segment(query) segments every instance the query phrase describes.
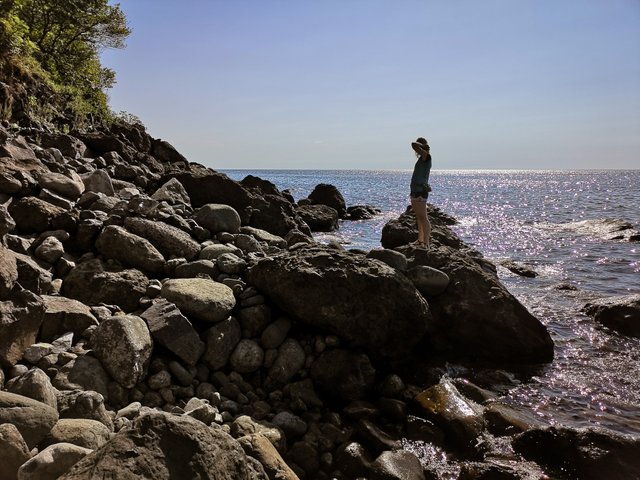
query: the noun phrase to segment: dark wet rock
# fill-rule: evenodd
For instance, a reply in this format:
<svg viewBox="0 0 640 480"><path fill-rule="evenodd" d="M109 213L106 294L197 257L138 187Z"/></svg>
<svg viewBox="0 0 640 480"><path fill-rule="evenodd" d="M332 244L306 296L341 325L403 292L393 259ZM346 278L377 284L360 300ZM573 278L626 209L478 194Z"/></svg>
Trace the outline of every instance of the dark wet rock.
<svg viewBox="0 0 640 480"><path fill-rule="evenodd" d="M139 236L129 232L123 228L116 225L109 225L103 229L98 238L95 245L97 250L105 257L117 260L125 266L139 268L145 272L158 273L163 272L165 260L162 254L147 240Z"/></svg>
<svg viewBox="0 0 640 480"><path fill-rule="evenodd" d="M12 203L9 207L9 212L15 222L18 231L28 233L39 233L51 229L54 219L64 213L63 209L45 201L35 197L24 197Z"/></svg>
<svg viewBox="0 0 640 480"><path fill-rule="evenodd" d="M167 141L160 139L153 139L151 146L151 154L159 161L163 163L173 164L177 163L186 165L188 162L186 158L181 154Z"/></svg>
<svg viewBox="0 0 640 480"><path fill-rule="evenodd" d="M550 469L560 475L589 480L597 480L605 478L627 479L640 477L640 462L637 455L640 450L640 438L594 427L581 429L576 429L561 427L549 427L525 432L514 439L513 446L517 453Z"/></svg>
<svg viewBox="0 0 640 480"><path fill-rule="evenodd" d="M533 412L528 411L523 407L516 408L500 402L492 402L485 407L484 415L489 431L495 435L512 435L536 428L547 426L546 422L533 414Z"/></svg>
<svg viewBox="0 0 640 480"><path fill-rule="evenodd" d="M191 200L191 203L194 208L198 208L208 204L227 204L233 208L238 212L244 212L246 208L252 205L254 197L251 193L238 182L231 179L226 175L205 169L194 172L187 172L176 174L175 178L183 185Z"/></svg>
<svg viewBox="0 0 640 480"><path fill-rule="evenodd" d="M336 455L335 464L340 466L341 471L349 478L368 478L371 459L368 458L368 454L364 446L356 442L350 442L343 445L337 450Z"/></svg>
<svg viewBox="0 0 640 480"><path fill-rule="evenodd" d="M199 320L215 323L226 319L235 306L236 302L232 289L223 284L209 279L195 278L191 279L175 279L166 281L163 285L161 295L169 301L175 303L182 312Z"/></svg>
<svg viewBox="0 0 640 480"><path fill-rule="evenodd" d="M18 278L18 272L16 258L14 254L0 243L0 299L4 300L8 298L13 287Z"/></svg>
<svg viewBox="0 0 640 480"><path fill-rule="evenodd" d="M206 204L197 210L194 214L193 218L198 224L213 233L223 232L234 233L238 233L240 229L241 221L240 217L237 211L228 205L220 204Z"/></svg>
<svg viewBox="0 0 640 480"><path fill-rule="evenodd" d="M585 235L595 236L606 240L625 241L640 241L640 232L634 228L632 224L622 219L594 219L590 220L586 220L565 224L561 224L560 228L571 230L579 233Z"/></svg>
<svg viewBox="0 0 640 480"><path fill-rule="evenodd" d="M311 366L310 374L316 385L324 390L328 394L348 401L365 398L373 386L375 379L375 370L371 363L366 355L357 353L342 349L336 349L323 352Z"/></svg>
<svg viewBox="0 0 640 480"><path fill-rule="evenodd" d="M45 404L57 410L57 405L56 392L48 376L40 368L33 368L20 376L12 379L7 383L6 388L9 392L36 400Z"/></svg>
<svg viewBox="0 0 640 480"><path fill-rule="evenodd" d="M72 171L67 174L48 172L41 173L38 177L38 182L42 188L48 189L68 199L75 200L81 196L85 189L85 187L82 180L78 174Z"/></svg>
<svg viewBox="0 0 640 480"><path fill-rule="evenodd" d="M433 347L449 354L456 352L470 357L478 356L493 360L526 363L549 362L553 357L553 343L545 326L536 318L501 284L495 274L484 269L481 263L461 250L442 246L412 253L414 264L430 266L447 274L450 279L449 287L442 293L428 299L434 320L429 325L430 340Z"/></svg>
<svg viewBox="0 0 640 480"><path fill-rule="evenodd" d="M41 451L21 466L18 473L20 480L55 480L65 473L76 463L92 451L92 450L68 443L58 443L48 447Z"/></svg>
<svg viewBox="0 0 640 480"><path fill-rule="evenodd" d="M183 257L190 261L197 257L201 250L200 244L196 241L187 233L180 229L160 221L154 221L136 217L129 217L125 219L124 226L130 232L146 239L166 257Z"/></svg>
<svg viewBox="0 0 640 480"><path fill-rule="evenodd" d="M36 341L36 336L44 317L45 307L41 298L29 291L24 290L14 294L11 301L0 302L0 366L7 367L15 365L22 357L26 349Z"/></svg>
<svg viewBox="0 0 640 480"><path fill-rule="evenodd" d="M17 472L21 465L31 458L29 449L16 426L10 423L4 423L0 425L0 465L2 465L2 469L0 472L0 480L17 480Z"/></svg>
<svg viewBox="0 0 640 480"><path fill-rule="evenodd" d="M526 462L521 459L515 460L491 459L484 462L466 462L461 465L460 471L457 480L510 480L533 479L544 479L549 478L539 466L532 462Z"/></svg>
<svg viewBox="0 0 640 480"><path fill-rule="evenodd" d="M380 214L381 210L377 208L370 205L357 205L347 207L346 212L344 219L352 221L367 220L375 217L375 215Z"/></svg>
<svg viewBox="0 0 640 480"><path fill-rule="evenodd" d="M138 308L140 298L145 294L149 281L143 273L134 269L124 269L104 265L98 259L84 262L75 267L65 278L63 284L63 293L67 296L88 305L97 305L101 303L117 305L126 312L130 312Z"/></svg>
<svg viewBox="0 0 640 480"><path fill-rule="evenodd" d="M591 316L599 323L613 330L628 336L640 337L640 295L628 295L595 300L586 304L582 309L583 312Z"/></svg>
<svg viewBox="0 0 640 480"><path fill-rule="evenodd" d="M393 357L406 356L423 335L429 321L429 310L426 302L407 278L396 270L382 263L351 254L321 247L310 246L298 249L294 252L284 252L260 261L247 272L249 282L268 295L270 299L292 317L304 323L331 331L355 346L362 346L377 354Z"/></svg>
<svg viewBox="0 0 640 480"><path fill-rule="evenodd" d="M248 223L251 226L271 233L283 237L287 235L290 230L297 229L303 231L306 235L311 235L310 229L302 219L297 214L294 205L281 195L267 195L254 201Z"/></svg>
<svg viewBox="0 0 640 480"><path fill-rule="evenodd" d="M377 455L382 452L388 450L398 450L401 446L399 439L394 438L385 431L380 428L372 421L365 419L359 419L357 425L357 437L361 440L364 445L368 447L370 451Z"/></svg>
<svg viewBox="0 0 640 480"><path fill-rule="evenodd" d="M309 227L312 232L331 232L338 229L338 222L339 220L338 213L334 208L324 205L305 205L297 207L296 212Z"/></svg>
<svg viewBox="0 0 640 480"><path fill-rule="evenodd" d="M318 184L309 195L308 198L312 204L329 206L337 211L340 218L344 217L346 213L346 203L343 196L335 186L328 184Z"/></svg>
<svg viewBox="0 0 640 480"><path fill-rule="evenodd" d="M78 336L89 327L99 325L97 320L88 306L76 300L61 296L42 295L46 310L40 332L40 339L44 341L52 341L54 338L67 332L72 332Z"/></svg>
<svg viewBox="0 0 640 480"><path fill-rule="evenodd" d="M62 479L68 480L77 479L118 478L135 479L206 478L246 480L259 477L249 474L246 455L238 443L220 429L210 428L203 423L187 416L178 416L163 412L150 412L137 418L130 428L123 430L107 443L77 463Z"/></svg>
<svg viewBox="0 0 640 480"><path fill-rule="evenodd" d="M153 347L152 340L146 323L139 317L132 315L115 316L100 323L92 335L91 343L94 353L112 377L125 388L131 388L145 378Z"/></svg>
<svg viewBox="0 0 640 480"><path fill-rule="evenodd" d="M440 383L425 390L415 397L415 401L426 414L444 430L449 440L459 448L467 449L475 445L476 438L480 435L484 427L484 422L482 414L482 407L468 400L460 394L454 385L447 379L442 379Z"/></svg>
<svg viewBox="0 0 640 480"><path fill-rule="evenodd" d="M252 175L248 175L239 182L244 188L256 190L260 196L267 195L281 195L281 193L276 186L276 185L269 181Z"/></svg>
<svg viewBox="0 0 640 480"><path fill-rule="evenodd" d="M225 320L218 323L205 332L206 343L206 351L202 358L202 362L213 370L219 370L225 367L232 353L242 338L240 324L235 318L230 317Z"/></svg>
<svg viewBox="0 0 640 480"><path fill-rule="evenodd" d="M94 450L105 444L111 438L111 431L105 425L98 421L89 419L68 419L62 418L57 422L49 433L40 444L41 448L54 444L63 442Z"/></svg>
<svg viewBox="0 0 640 480"><path fill-rule="evenodd" d="M189 365L195 365L205 351L205 344L201 341L199 336L189 320L181 314L180 310L173 304L162 298L154 301L153 305L143 312L140 316L147 322L151 334L155 342L163 346L173 353Z"/></svg>
<svg viewBox="0 0 640 480"><path fill-rule="evenodd" d="M424 480L425 476L419 459L412 453L401 449L396 451L386 451L379 455L376 459L370 466L370 478L373 480Z"/></svg>
<svg viewBox="0 0 640 480"><path fill-rule="evenodd" d="M530 267L521 263L516 262L512 260L506 260L501 262L500 261L500 265L506 268L513 273L524 277L533 278L537 277L538 273Z"/></svg>
<svg viewBox="0 0 640 480"><path fill-rule="evenodd" d="M49 432L58 420L58 412L53 408L43 403L24 396L8 392L0 391L0 424L7 423L15 425L21 434L29 448L36 446Z"/></svg>

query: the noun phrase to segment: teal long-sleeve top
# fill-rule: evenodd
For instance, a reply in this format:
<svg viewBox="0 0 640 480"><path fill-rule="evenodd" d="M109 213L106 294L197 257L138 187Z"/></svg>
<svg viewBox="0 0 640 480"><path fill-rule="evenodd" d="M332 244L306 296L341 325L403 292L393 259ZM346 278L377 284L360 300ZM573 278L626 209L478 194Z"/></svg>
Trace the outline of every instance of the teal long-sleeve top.
<svg viewBox="0 0 640 480"><path fill-rule="evenodd" d="M429 190L427 188L432 164L431 154L427 157L419 157L415 164L411 180L410 190L412 194L425 193Z"/></svg>

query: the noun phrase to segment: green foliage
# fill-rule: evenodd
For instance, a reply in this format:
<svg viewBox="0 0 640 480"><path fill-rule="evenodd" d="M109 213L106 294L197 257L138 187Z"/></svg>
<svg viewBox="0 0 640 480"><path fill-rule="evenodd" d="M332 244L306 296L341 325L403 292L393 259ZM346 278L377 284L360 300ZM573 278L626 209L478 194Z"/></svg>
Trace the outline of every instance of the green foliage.
<svg viewBox="0 0 640 480"><path fill-rule="evenodd" d="M109 6L108 0L0 0L0 60L10 58L35 73L44 73L43 77L60 97L67 110L65 114L74 117L74 122L86 117L108 118L107 97L105 91L115 83L115 72L101 65L99 55L103 48L123 48L125 39L130 33L125 17L118 4Z"/></svg>

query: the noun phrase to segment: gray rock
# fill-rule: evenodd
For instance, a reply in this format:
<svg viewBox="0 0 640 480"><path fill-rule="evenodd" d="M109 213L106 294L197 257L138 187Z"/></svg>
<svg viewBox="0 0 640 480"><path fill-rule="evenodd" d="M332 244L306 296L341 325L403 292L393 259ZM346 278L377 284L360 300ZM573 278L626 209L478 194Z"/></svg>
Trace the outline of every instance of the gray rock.
<svg viewBox="0 0 640 480"><path fill-rule="evenodd" d="M216 278L219 272L215 267L215 263L210 260L196 260L196 261L185 263L177 266L175 270L175 276L178 278L194 278L200 274L204 274L209 276L212 278Z"/></svg>
<svg viewBox="0 0 640 480"><path fill-rule="evenodd" d="M45 172L39 175L38 182L42 188L48 189L56 193L72 200L75 200L81 196L85 189L83 181L77 173L71 170L67 175L51 172Z"/></svg>
<svg viewBox="0 0 640 480"><path fill-rule="evenodd" d="M419 459L412 452L401 450L396 451L386 451L379 455L374 462L370 465L371 473L371 478L375 479L396 480L425 480L425 476Z"/></svg>
<svg viewBox="0 0 640 480"><path fill-rule="evenodd" d="M58 391L57 399L60 418L83 419L89 419L98 421L111 430L113 429L111 417L106 410L103 396L97 392L93 391Z"/></svg>
<svg viewBox="0 0 640 480"><path fill-rule="evenodd" d="M244 234L250 235L257 239L258 241L267 243L268 245L273 246L280 248L287 248L287 241L283 238L281 236L275 235L265 230L253 227L247 226L243 226L239 231Z"/></svg>
<svg viewBox="0 0 640 480"><path fill-rule="evenodd" d="M127 479L148 479L167 480L171 478L213 478L247 480L261 478L249 473L247 458L238 443L220 429L211 428L200 422L187 416L178 416L163 412L150 412L136 419L130 428L122 430L112 439L100 448L77 463L61 480L84 480L88 478L121 478L124 471Z"/></svg>
<svg viewBox="0 0 640 480"><path fill-rule="evenodd" d="M81 176L83 182L85 186L86 191L100 193L104 194L108 196L113 196L115 192L111 178L106 170L98 169L88 174Z"/></svg>
<svg viewBox="0 0 640 480"><path fill-rule="evenodd" d="M33 368L21 376L12 379L8 382L6 387L9 392L13 393L39 401L57 410L56 391L47 375L40 368Z"/></svg>
<svg viewBox="0 0 640 480"><path fill-rule="evenodd" d="M194 380L195 374L183 367L178 361L171 361L168 365L169 369L173 375L177 380L179 384L186 387L190 386Z"/></svg>
<svg viewBox="0 0 640 480"><path fill-rule="evenodd" d="M171 374L166 370L162 370L154 375L150 375L147 380L147 385L153 390L160 390L164 388L168 388L171 384Z"/></svg>
<svg viewBox="0 0 640 480"><path fill-rule="evenodd" d="M250 373L259 369L262 365L264 358L264 351L254 340L243 339L238 343L229 360L230 365L233 370L239 373Z"/></svg>
<svg viewBox="0 0 640 480"><path fill-rule="evenodd" d="M84 262L75 267L65 278L63 284L63 292L67 296L80 301L87 305L97 305L102 303L112 305L117 305L127 313L138 308L140 298L145 294L149 281L143 273L134 269L122 269L103 265L98 259Z"/></svg>
<svg viewBox="0 0 640 480"><path fill-rule="evenodd" d="M240 323L244 337L247 338L259 337L272 320L271 310L267 305L261 304L258 305L240 309L237 314L237 317Z"/></svg>
<svg viewBox="0 0 640 480"><path fill-rule="evenodd" d="M2 465L2 469L0 472L0 480L16 480L18 470L22 464L31 458L29 449L15 425L8 423L0 424L0 465Z"/></svg>
<svg viewBox="0 0 640 480"><path fill-rule="evenodd" d="M141 318L133 315L122 315L113 317L103 322L97 327L92 336L91 343L95 354L112 377L125 388L131 388L145 378L153 346L150 334L146 324Z"/></svg>
<svg viewBox="0 0 640 480"><path fill-rule="evenodd" d="M243 259L232 253L223 253L217 257L216 264L220 272L231 275L236 275L241 274L245 270L247 266L247 262Z"/></svg>
<svg viewBox="0 0 640 480"><path fill-rule="evenodd" d="M170 204L181 204L179 203L190 205L191 202L187 192L177 178L172 178L155 191L151 197L152 199L160 202L164 201Z"/></svg>
<svg viewBox="0 0 640 480"><path fill-rule="evenodd" d="M16 224L18 231L29 233L39 233L51 229L53 220L62 214L65 210L62 209L36 197L24 197L17 201L11 203L9 207L9 212Z"/></svg>
<svg viewBox="0 0 640 480"><path fill-rule="evenodd" d="M43 319L45 308L41 298L31 292L23 290L13 295L12 301L0 302L0 366L7 367L15 365L22 357L26 349L35 342L37 334Z"/></svg>
<svg viewBox="0 0 640 480"><path fill-rule="evenodd" d="M4 300L9 298L12 289L18 278L18 270L15 254L6 248L0 242L0 299Z"/></svg>
<svg viewBox="0 0 640 480"><path fill-rule="evenodd" d="M235 245L239 248L245 253L255 252L259 252L263 250L261 246L259 241L252 236L245 234L237 234L234 241Z"/></svg>
<svg viewBox="0 0 640 480"><path fill-rule="evenodd" d="M235 209L227 205L217 204L207 204L198 209L194 214L193 218L199 225L207 229L212 233L226 232L233 233L239 233L241 224L240 217Z"/></svg>
<svg viewBox="0 0 640 480"><path fill-rule="evenodd" d="M441 271L431 267L420 265L412 268L407 272L407 275L422 294L428 297L438 295L446 290L449 284L450 280L447 274Z"/></svg>
<svg viewBox="0 0 640 480"><path fill-rule="evenodd" d="M16 426L30 449L37 445L49 432L58 420L58 412L53 408L41 402L19 395L8 392L0 391L0 424L6 423L10 423Z"/></svg>
<svg viewBox="0 0 640 480"><path fill-rule="evenodd" d="M292 325L291 320L285 317L281 317L266 327L262 333L261 338L262 346L266 349L271 349L278 348L286 338Z"/></svg>
<svg viewBox="0 0 640 480"><path fill-rule="evenodd" d="M288 438L299 437L305 434L308 427L306 422L296 415L290 412L284 411L275 415L272 420L272 423L283 431Z"/></svg>
<svg viewBox="0 0 640 480"><path fill-rule="evenodd" d="M366 256L373 259L379 260L396 269L402 272L406 272L408 265L407 259L405 255L400 252L394 250L388 249L372 249Z"/></svg>
<svg viewBox="0 0 640 480"><path fill-rule="evenodd" d="M206 331L206 351L202 359L203 363L213 370L219 370L224 368L227 364L232 353L235 349L242 336L240 324L235 318L230 317L227 319L218 323Z"/></svg>
<svg viewBox="0 0 640 480"><path fill-rule="evenodd" d="M163 272L165 260L162 254L147 240L137 235L131 233L121 227L114 225L109 225L103 229L96 242L96 249L105 257L117 260L124 265L136 268L153 273L159 273Z"/></svg>
<svg viewBox="0 0 640 480"><path fill-rule="evenodd" d="M324 351L311 366L311 377L317 385L331 395L346 400L358 400L364 398L370 391L375 380L375 371L367 356L342 349Z"/></svg>
<svg viewBox="0 0 640 480"><path fill-rule="evenodd" d="M63 256L65 252L62 243L56 237L50 236L45 239L35 250L35 256L41 260L45 261L51 264L53 264Z"/></svg>
<svg viewBox="0 0 640 480"><path fill-rule="evenodd" d="M163 285L161 295L171 302L175 303L182 312L199 320L216 323L227 318L234 307L236 302L233 292L229 287L213 280L196 278L192 279L175 279L166 281Z"/></svg>
<svg viewBox="0 0 640 480"><path fill-rule="evenodd" d="M61 418L55 425L49 433L41 443L39 447L45 447L59 443L68 443L93 450L98 448L105 444L111 437L111 431L102 423L96 420L88 419L73 419Z"/></svg>
<svg viewBox="0 0 640 480"><path fill-rule="evenodd" d="M99 325L97 320L88 306L76 300L60 296L43 295L42 297L46 309L40 333L40 338L45 341L51 341L57 336L66 332L73 332L76 336L80 336L87 328Z"/></svg>
<svg viewBox="0 0 640 480"><path fill-rule="evenodd" d="M305 364L306 358L305 351L296 339L286 339L278 349L278 354L273 364L270 368L265 383L271 386L281 387L287 384L297 374L301 372Z"/></svg>
<svg viewBox="0 0 640 480"><path fill-rule="evenodd" d="M415 400L427 415L442 428L452 441L462 448L473 448L484 426L483 412L482 407L468 400L460 394L450 380L443 378L440 383L425 390L416 396Z"/></svg>
<svg viewBox="0 0 640 480"><path fill-rule="evenodd" d="M163 222L134 217L129 217L125 219L124 225L127 230L148 240L152 244L166 257L184 257L189 261L197 257L201 249L200 244L196 241L187 233L180 229Z"/></svg>
<svg viewBox="0 0 640 480"><path fill-rule="evenodd" d="M181 314L180 310L173 304L162 298L155 300L155 301L141 316L147 323L151 334L155 342L165 347L189 365L195 365L205 351L205 344L201 341L199 336L189 320Z"/></svg>
<svg viewBox="0 0 640 480"><path fill-rule="evenodd" d="M92 450L68 443L57 443L46 448L40 452L21 466L18 472L18 480L55 480L65 473L76 463L88 454L92 452Z"/></svg>
<svg viewBox="0 0 640 480"><path fill-rule="evenodd" d="M18 272L18 283L24 288L38 294L49 294L53 292L53 287L52 283L53 277L49 266L30 257L30 256L14 252L13 255L16 260L16 264Z"/></svg>
<svg viewBox="0 0 640 480"><path fill-rule="evenodd" d="M108 386L110 378L102 364L98 359L88 355L82 355L70 361L61 367L53 380L53 385L59 390L90 390L95 391L108 398L109 394Z"/></svg>
<svg viewBox="0 0 640 480"><path fill-rule="evenodd" d="M199 257L199 259L204 260L216 260L220 256L227 253L237 254L241 254L241 250L236 247L232 245L226 244L210 244L201 250Z"/></svg>
<svg viewBox="0 0 640 480"><path fill-rule="evenodd" d="M413 346L425 335L430 319L429 306L413 285L403 274L381 262L367 259L362 256L318 246L306 246L292 251L283 252L261 260L248 271L247 280L263 292L290 316L306 324L333 332L353 346L363 347L377 354L392 357L408 356Z"/></svg>

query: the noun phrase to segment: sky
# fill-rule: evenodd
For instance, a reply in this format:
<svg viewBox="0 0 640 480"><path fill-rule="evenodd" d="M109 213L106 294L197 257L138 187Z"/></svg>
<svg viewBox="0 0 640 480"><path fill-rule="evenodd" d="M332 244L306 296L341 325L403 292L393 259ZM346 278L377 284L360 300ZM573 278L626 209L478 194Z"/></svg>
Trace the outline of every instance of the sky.
<svg viewBox="0 0 640 480"><path fill-rule="evenodd" d="M216 169L411 169L415 160L409 142L424 135L431 145L434 169L523 169L640 168L640 0L184 0L120 0L132 31L124 50L107 50L102 53L103 64L116 71L117 83L109 92L111 109L136 114L153 137L167 140L189 159Z"/></svg>

